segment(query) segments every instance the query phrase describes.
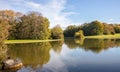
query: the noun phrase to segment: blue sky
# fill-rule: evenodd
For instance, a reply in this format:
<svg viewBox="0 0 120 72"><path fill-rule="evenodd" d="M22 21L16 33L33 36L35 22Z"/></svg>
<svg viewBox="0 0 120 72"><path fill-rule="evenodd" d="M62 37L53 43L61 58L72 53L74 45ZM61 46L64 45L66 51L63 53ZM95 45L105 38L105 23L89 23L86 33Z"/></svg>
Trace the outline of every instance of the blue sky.
<svg viewBox="0 0 120 72"><path fill-rule="evenodd" d="M79 25L86 22L90 22L96 20L103 21L101 22L114 23L120 23L120 0L0 0L0 10L11 9L15 11L20 11L18 12L26 13L30 11L36 11L42 13L43 15L44 16L48 18L51 24L50 23L50 27L52 27L58 24L59 24L63 27L65 27L72 24L75 25Z"/></svg>

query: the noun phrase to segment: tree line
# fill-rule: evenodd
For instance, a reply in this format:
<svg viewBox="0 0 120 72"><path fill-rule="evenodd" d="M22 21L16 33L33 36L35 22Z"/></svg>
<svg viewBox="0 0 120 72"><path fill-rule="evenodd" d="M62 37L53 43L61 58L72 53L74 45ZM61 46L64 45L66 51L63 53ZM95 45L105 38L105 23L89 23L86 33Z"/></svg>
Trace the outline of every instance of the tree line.
<svg viewBox="0 0 120 72"><path fill-rule="evenodd" d="M77 25L71 25L67 27L64 31L64 36L67 37L75 37L77 32L80 32L80 30L83 31L83 35L86 36L99 35L104 35L113 34L114 35L116 33L120 33L120 24L113 24L103 23L99 21L95 20L97 21L93 21L89 23L85 23L81 25L75 26Z"/></svg>
<svg viewBox="0 0 120 72"><path fill-rule="evenodd" d="M0 11L0 43L1 43L6 39L36 39L42 40L49 39L63 39L65 37L74 37L79 38L79 37L83 38L84 36L99 35L104 35L111 34L120 33L120 24L113 24L103 23L99 21L93 21L89 23L85 23L81 25L75 26L77 25L71 25L69 26L63 31L61 27L59 26L61 25L57 25L51 29L49 27L50 23L49 20L40 13L36 12L29 12L26 14L22 14L21 12L17 12L10 10L4 10Z"/></svg>
<svg viewBox="0 0 120 72"><path fill-rule="evenodd" d="M4 41L6 39L41 39L39 40L52 39L63 38L63 32L61 27L60 26L56 26L52 29L49 28L50 23L48 19L45 17L41 15L43 14L36 12L28 12L27 14L23 14L20 12L16 12L12 10L3 10L1 11L0 12L0 42Z"/></svg>

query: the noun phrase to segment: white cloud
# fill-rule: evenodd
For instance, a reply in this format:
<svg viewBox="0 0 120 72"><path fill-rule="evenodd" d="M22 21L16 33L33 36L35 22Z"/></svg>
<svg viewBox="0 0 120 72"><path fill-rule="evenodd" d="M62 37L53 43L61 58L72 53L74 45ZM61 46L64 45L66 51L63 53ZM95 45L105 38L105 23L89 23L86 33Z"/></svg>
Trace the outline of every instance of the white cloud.
<svg viewBox="0 0 120 72"><path fill-rule="evenodd" d="M109 21L113 21L115 19L110 18L112 19L109 19Z"/></svg>
<svg viewBox="0 0 120 72"><path fill-rule="evenodd" d="M27 2L27 4L33 8L38 9L40 8L40 4L39 4L32 2Z"/></svg>
<svg viewBox="0 0 120 72"><path fill-rule="evenodd" d="M73 23L71 21L68 17L68 16L74 14L78 14L74 12L63 12L64 9L65 11L66 7L65 6L67 2L67 0L51 0L44 4L40 3L32 2L34 1L22 0L15 0L7 1L3 0L1 1L0 2L0 9L11 9L13 10L22 12L35 11L41 12L43 15L44 16L48 18L51 24L49 25L52 27L58 24L59 24L63 27L68 26L68 25Z"/></svg>
<svg viewBox="0 0 120 72"><path fill-rule="evenodd" d="M49 18L51 25L51 27L55 26L56 24L60 24L62 27L68 25L66 24L70 24L71 23L70 19L69 19L66 17L72 14L76 14L73 12L62 12L65 8L66 0L52 0L46 4L43 4L45 5L38 3L40 4L32 2L28 2L28 5L32 7L30 8L34 8L34 10L41 12L45 17Z"/></svg>

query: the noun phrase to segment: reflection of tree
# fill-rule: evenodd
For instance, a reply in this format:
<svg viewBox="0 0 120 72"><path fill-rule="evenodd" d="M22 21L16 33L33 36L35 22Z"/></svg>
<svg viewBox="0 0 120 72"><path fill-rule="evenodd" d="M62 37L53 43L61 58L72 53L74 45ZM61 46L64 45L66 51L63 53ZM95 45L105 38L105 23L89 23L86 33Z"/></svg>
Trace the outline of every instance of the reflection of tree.
<svg viewBox="0 0 120 72"><path fill-rule="evenodd" d="M104 44L104 42L101 38L101 40L95 39L85 39L84 42L85 43L81 46L80 44L79 47L85 48L83 49L87 51L90 50L97 53L101 52Z"/></svg>
<svg viewBox="0 0 120 72"><path fill-rule="evenodd" d="M120 39L116 39L115 42L116 46L119 47L120 45Z"/></svg>
<svg viewBox="0 0 120 72"><path fill-rule="evenodd" d="M20 58L23 62L24 65L30 64L29 65L35 66L39 64L40 66L44 66L42 65L45 64L49 61L50 57L50 56L49 52L51 47L50 43L46 42L47 43L41 43L27 44L12 44L8 45L9 48L8 53L11 57L16 58Z"/></svg>
<svg viewBox="0 0 120 72"><path fill-rule="evenodd" d="M75 39L66 39L64 40L65 44L69 47L67 48L73 49L77 47L77 45L74 40Z"/></svg>
<svg viewBox="0 0 120 72"><path fill-rule="evenodd" d="M7 46L5 44L1 43L0 44L0 61L4 59L5 58L6 58Z"/></svg>
<svg viewBox="0 0 120 72"><path fill-rule="evenodd" d="M0 70L2 66L1 63L1 61L5 59L7 55L6 53L7 51L7 47L4 43L0 43Z"/></svg>
<svg viewBox="0 0 120 72"><path fill-rule="evenodd" d="M118 46L115 44L116 40L114 39L104 39L104 49L112 48L113 47Z"/></svg>
<svg viewBox="0 0 120 72"><path fill-rule="evenodd" d="M75 41L75 43L82 45L83 45L84 41L84 38L80 39L74 39Z"/></svg>
<svg viewBox="0 0 120 72"><path fill-rule="evenodd" d="M117 40L113 39L85 39L83 42L83 44L80 43L83 41L75 40L75 42L72 38L71 41L69 38L68 42L66 39L65 44L67 44L67 46L71 48L71 46L71 45L75 47L72 47L73 48L78 48L76 47L81 48L82 48L86 51L89 51L90 50L96 53L98 53L102 51L103 50L105 50L116 46L120 46L120 40L116 39Z"/></svg>
<svg viewBox="0 0 120 72"><path fill-rule="evenodd" d="M51 42L52 48L55 52L60 53L62 49L63 41L64 40L60 41L53 41Z"/></svg>

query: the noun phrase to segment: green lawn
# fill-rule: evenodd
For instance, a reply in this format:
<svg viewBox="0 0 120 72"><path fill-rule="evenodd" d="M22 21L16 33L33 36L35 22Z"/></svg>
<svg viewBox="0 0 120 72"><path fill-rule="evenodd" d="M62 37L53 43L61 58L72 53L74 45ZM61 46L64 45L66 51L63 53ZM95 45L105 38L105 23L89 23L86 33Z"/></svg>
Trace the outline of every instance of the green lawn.
<svg viewBox="0 0 120 72"><path fill-rule="evenodd" d="M43 42L54 41L58 41L63 39L56 39L54 40L6 40L5 43L6 44L19 43L30 43L39 42ZM90 36L85 36L85 38L89 38L100 39L114 39L112 38L120 39L120 34L116 34L114 35L104 35Z"/></svg>
<svg viewBox="0 0 120 72"><path fill-rule="evenodd" d="M56 39L54 40L6 40L5 43L6 44L19 43L30 43L39 42L43 42L54 41L58 41L63 39Z"/></svg>
<svg viewBox="0 0 120 72"><path fill-rule="evenodd" d="M114 39L112 38L120 39L120 34L116 34L114 35L103 35L91 36L85 36L85 38L90 38L103 39Z"/></svg>

